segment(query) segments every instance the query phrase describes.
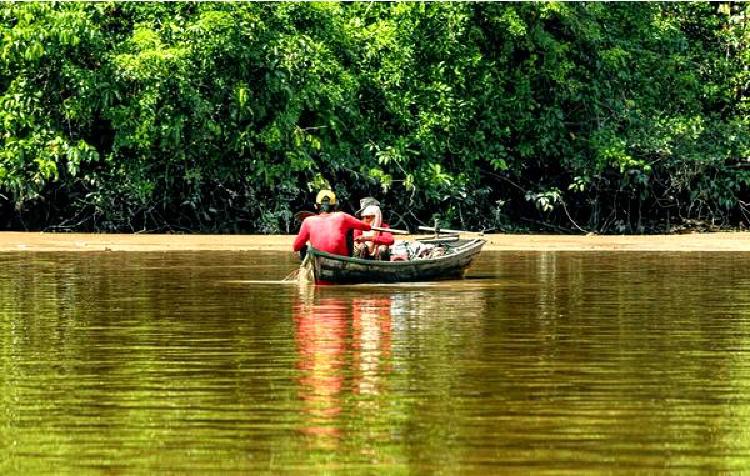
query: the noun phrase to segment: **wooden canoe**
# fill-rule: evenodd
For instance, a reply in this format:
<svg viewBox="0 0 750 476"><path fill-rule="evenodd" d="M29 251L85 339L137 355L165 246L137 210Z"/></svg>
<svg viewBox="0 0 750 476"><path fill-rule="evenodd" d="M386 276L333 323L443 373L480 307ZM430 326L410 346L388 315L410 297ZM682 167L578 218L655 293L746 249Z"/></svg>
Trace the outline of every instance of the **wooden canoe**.
<svg viewBox="0 0 750 476"><path fill-rule="evenodd" d="M480 251L486 240L476 239L445 242L448 250L445 255L429 259L417 259L406 261L376 261L329 254L313 248L307 250L313 268L315 282L321 281L339 284L380 283L426 281L449 279L461 279L472 260Z"/></svg>

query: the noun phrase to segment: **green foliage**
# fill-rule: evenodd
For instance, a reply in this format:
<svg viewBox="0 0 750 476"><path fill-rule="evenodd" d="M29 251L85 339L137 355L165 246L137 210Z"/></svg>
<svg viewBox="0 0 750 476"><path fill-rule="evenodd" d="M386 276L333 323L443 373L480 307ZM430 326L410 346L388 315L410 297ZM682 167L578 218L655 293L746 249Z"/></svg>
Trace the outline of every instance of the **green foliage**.
<svg viewBox="0 0 750 476"><path fill-rule="evenodd" d="M307 207L319 187L333 186L347 208L353 209L361 195L378 195L392 224L412 226L437 214L464 227L536 226L606 232L658 229L663 220L703 219L734 226L749 221L750 159L750 33L747 4L675 3L222 3L7 3L0 5L0 226L84 230L180 230L277 233L294 231L293 212Z"/></svg>

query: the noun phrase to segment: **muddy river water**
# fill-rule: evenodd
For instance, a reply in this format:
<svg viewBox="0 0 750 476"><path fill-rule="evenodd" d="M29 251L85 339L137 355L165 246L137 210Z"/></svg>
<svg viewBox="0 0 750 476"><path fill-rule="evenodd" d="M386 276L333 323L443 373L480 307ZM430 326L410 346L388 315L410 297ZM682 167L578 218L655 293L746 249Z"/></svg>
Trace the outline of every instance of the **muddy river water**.
<svg viewBox="0 0 750 476"><path fill-rule="evenodd" d="M634 472L747 470L750 461L750 253L597 251L593 252L483 251L463 281L394 285L331 286L305 290L281 280L297 265L291 253L275 251L133 252L0 252L0 473L149 472L189 472L481 474L508 472Z"/></svg>

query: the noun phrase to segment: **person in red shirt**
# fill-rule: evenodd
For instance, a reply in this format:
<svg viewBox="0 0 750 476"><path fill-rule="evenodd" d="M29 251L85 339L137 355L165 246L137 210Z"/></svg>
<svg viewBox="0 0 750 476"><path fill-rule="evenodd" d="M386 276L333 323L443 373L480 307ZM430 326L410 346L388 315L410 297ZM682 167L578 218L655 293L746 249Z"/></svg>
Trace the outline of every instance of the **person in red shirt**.
<svg viewBox="0 0 750 476"><path fill-rule="evenodd" d="M335 194L329 190L323 190L316 196L316 206L320 210L318 215L307 217L303 222L299 232L294 241L293 246L294 251L302 251L308 241L315 249L337 255L350 256L350 251L346 240L347 233L351 230L370 231L370 225L346 213L333 211L336 201Z"/></svg>
<svg viewBox="0 0 750 476"><path fill-rule="evenodd" d="M390 232L380 231L364 231L354 230L354 256L366 259L385 260L389 260L389 247L394 244L394 240L393 236ZM382 213L379 206L373 204L365 207L361 214L362 220L372 226L382 228L389 228L388 224L383 223L382 218Z"/></svg>

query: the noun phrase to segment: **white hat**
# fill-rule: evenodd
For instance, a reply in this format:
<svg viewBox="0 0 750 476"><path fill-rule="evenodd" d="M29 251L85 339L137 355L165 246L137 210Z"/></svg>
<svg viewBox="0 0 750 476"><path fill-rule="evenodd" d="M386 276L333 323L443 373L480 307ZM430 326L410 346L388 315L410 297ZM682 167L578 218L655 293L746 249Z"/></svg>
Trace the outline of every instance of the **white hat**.
<svg viewBox="0 0 750 476"><path fill-rule="evenodd" d="M365 207L361 214L362 218L369 216L373 216L374 218L370 224L371 226L380 227L382 224L382 213L379 206L375 205L370 205Z"/></svg>
<svg viewBox="0 0 750 476"><path fill-rule="evenodd" d="M380 209L378 206L374 205L369 205L362 210L361 216L378 216L380 213Z"/></svg>

